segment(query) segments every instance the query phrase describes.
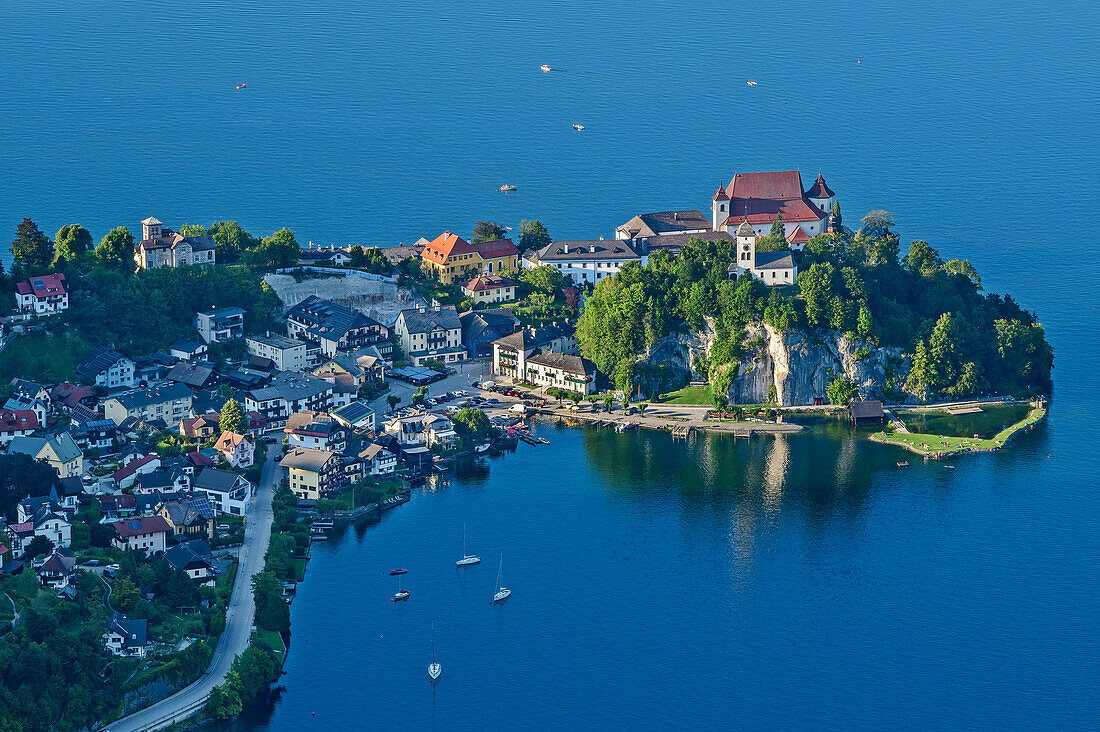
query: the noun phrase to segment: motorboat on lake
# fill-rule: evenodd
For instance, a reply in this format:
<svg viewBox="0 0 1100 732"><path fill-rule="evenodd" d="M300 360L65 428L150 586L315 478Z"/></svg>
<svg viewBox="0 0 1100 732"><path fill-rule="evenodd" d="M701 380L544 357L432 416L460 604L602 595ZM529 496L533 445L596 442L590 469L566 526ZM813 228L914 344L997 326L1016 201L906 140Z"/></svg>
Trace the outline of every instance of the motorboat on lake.
<svg viewBox="0 0 1100 732"><path fill-rule="evenodd" d="M402 575L408 573L408 570L403 568L393 569L389 570L389 574L392 576L397 575Z"/></svg>
<svg viewBox="0 0 1100 732"><path fill-rule="evenodd" d="M574 130L578 131L582 131L586 128L582 125L574 122L572 126Z"/></svg>
<svg viewBox="0 0 1100 732"><path fill-rule="evenodd" d="M245 83L241 83L236 86L236 89L239 90L246 87L248 85Z"/></svg>
<svg viewBox="0 0 1100 732"><path fill-rule="evenodd" d="M505 184L500 186L499 191L504 192L509 192L517 190L518 186L511 184Z"/></svg>
<svg viewBox="0 0 1100 732"><path fill-rule="evenodd" d="M551 71L552 69L550 65L546 64L542 64L540 67L541 71L545 73Z"/></svg>

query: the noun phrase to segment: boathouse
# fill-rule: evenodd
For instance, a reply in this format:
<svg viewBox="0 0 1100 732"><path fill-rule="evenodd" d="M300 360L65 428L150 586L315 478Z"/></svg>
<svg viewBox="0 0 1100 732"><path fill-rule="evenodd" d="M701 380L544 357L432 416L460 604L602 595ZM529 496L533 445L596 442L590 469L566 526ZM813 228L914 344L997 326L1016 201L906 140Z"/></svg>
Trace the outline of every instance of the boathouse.
<svg viewBox="0 0 1100 732"><path fill-rule="evenodd" d="M849 413L852 421L855 426L882 424L885 420L882 402L877 400L872 401L856 401L852 402L849 408Z"/></svg>

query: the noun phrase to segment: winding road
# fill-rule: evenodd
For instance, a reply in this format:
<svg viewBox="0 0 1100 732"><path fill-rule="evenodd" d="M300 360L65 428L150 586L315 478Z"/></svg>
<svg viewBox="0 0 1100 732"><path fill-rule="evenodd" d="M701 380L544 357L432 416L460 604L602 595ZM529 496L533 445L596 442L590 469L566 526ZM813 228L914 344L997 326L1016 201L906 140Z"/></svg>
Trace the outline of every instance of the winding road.
<svg viewBox="0 0 1100 732"><path fill-rule="evenodd" d="M199 679L175 694L107 726L109 732L142 732L166 727L188 716L203 706L213 687L221 682L228 671L234 658L248 647L252 631L255 609L251 588L251 578L263 568L271 532L273 492L281 471L275 460L280 452L278 444L269 447L251 513L247 518L244 540L240 550L237 572L226 615L226 626L213 653L209 667Z"/></svg>

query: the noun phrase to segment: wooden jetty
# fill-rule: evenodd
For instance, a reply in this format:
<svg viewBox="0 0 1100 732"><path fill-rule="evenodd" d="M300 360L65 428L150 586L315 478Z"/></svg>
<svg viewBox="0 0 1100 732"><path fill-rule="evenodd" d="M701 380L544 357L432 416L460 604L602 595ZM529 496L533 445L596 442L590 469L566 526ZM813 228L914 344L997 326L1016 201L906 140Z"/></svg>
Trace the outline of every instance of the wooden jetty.
<svg viewBox="0 0 1100 732"><path fill-rule="evenodd" d="M695 434L695 428L689 425L678 425L670 428L671 434L674 439L688 439Z"/></svg>

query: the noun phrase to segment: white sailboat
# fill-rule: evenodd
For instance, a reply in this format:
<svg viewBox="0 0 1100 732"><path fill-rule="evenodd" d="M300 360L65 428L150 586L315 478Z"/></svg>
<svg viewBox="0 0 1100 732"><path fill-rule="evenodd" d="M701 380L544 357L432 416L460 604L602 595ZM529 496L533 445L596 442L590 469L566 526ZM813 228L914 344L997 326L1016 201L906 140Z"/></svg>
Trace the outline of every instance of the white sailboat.
<svg viewBox="0 0 1100 732"><path fill-rule="evenodd" d="M471 555L466 553L466 528L464 523L463 534L462 551L463 557L459 560L456 561L456 566L466 566L476 564L481 562L481 558L476 555Z"/></svg>
<svg viewBox="0 0 1100 732"><path fill-rule="evenodd" d="M433 682L439 678L441 674L441 665L436 660L435 640L434 629L434 621L432 627L433 661L428 667L428 675Z"/></svg>
<svg viewBox="0 0 1100 732"><path fill-rule="evenodd" d="M498 575L496 584L497 590L493 598L493 603L501 602L507 599L511 594L511 590L502 585L502 565L503 561L502 556L498 570Z"/></svg>

